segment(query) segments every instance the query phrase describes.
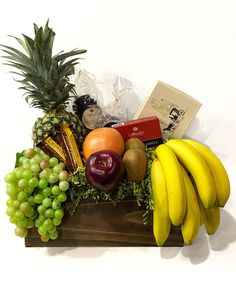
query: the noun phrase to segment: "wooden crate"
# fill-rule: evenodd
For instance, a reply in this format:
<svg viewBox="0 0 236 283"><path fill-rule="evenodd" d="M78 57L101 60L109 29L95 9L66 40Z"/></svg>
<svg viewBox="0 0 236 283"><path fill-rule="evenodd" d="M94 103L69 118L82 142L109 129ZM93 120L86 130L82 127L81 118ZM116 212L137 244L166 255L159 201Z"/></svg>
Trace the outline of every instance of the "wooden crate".
<svg viewBox="0 0 236 283"><path fill-rule="evenodd" d="M55 240L51 240L46 243L41 241L36 229L31 229L25 240L25 246L28 247L101 247L143 246L156 246L152 230L152 225L144 225L142 216L145 211L137 205L136 200L125 200L114 207L112 203L107 201L96 203L92 200L81 201L79 205L78 210L73 216L65 215L62 224L58 227L59 237ZM169 237L164 246L183 246L183 239L179 227L172 227Z"/></svg>

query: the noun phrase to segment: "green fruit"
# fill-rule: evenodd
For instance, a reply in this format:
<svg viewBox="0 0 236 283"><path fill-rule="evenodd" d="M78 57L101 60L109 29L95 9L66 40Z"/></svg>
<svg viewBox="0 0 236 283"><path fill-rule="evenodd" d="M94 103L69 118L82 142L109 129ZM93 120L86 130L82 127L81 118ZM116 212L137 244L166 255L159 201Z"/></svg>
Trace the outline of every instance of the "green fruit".
<svg viewBox="0 0 236 283"><path fill-rule="evenodd" d="M128 181L135 182L137 183L143 180L146 174L147 164L147 160L146 153L142 150L137 148L135 149L130 149L126 151L123 157L123 163L126 170L126 177Z"/></svg>
<svg viewBox="0 0 236 283"><path fill-rule="evenodd" d="M130 149L140 149L144 151L145 152L146 152L146 148L145 145L140 139L136 138L131 138L127 140L125 144L125 151L129 150Z"/></svg>

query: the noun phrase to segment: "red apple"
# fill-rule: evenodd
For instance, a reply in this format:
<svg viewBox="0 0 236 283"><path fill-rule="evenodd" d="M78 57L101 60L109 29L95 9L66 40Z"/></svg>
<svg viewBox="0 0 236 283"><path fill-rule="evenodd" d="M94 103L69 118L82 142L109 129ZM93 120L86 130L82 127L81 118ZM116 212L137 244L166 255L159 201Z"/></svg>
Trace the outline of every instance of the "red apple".
<svg viewBox="0 0 236 283"><path fill-rule="evenodd" d="M86 178L89 183L95 188L99 190L110 192L117 188L124 175L124 167L123 162L120 156L115 152L111 150L102 150L94 153L87 159L85 167Z"/></svg>

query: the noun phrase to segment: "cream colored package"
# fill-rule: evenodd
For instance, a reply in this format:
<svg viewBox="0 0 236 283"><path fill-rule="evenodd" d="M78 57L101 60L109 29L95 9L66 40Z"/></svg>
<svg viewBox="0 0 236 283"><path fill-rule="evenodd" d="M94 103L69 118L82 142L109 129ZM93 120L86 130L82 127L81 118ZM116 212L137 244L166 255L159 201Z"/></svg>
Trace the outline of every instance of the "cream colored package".
<svg viewBox="0 0 236 283"><path fill-rule="evenodd" d="M135 115L134 119L153 116L157 116L160 121L163 137L164 139L173 138L180 138L182 137L201 106L200 102L190 96L171 86L159 80L151 94L147 98L143 105L140 108Z"/></svg>

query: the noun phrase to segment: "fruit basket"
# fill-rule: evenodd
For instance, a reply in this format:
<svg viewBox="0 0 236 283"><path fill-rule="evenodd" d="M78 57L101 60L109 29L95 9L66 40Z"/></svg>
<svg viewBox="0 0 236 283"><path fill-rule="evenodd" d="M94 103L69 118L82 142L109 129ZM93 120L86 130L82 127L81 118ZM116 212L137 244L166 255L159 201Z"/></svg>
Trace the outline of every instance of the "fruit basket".
<svg viewBox="0 0 236 283"><path fill-rule="evenodd" d="M102 112L95 101L88 95L78 97L70 77L74 72L74 66L79 62L77 56L87 51L75 49L70 52L61 52L53 56L52 49L55 33L46 22L45 28L34 25L35 38L23 35L23 40L13 36L24 50L23 52L9 46L2 45L7 64L17 70L14 74L20 76L21 89L25 91L25 99L32 106L43 110L43 116L38 118L33 126L33 147L17 154L15 168L5 176L6 192L8 196L6 213L11 223L15 225L15 235L25 238L25 247L39 246L157 246L175 246L190 245L197 236L200 227L203 223L208 234L215 234L220 222L220 209L227 203L230 193L230 186L227 172L218 157L206 146L190 139L168 138L163 142L161 129L158 116L145 117L111 125L111 117L113 122L119 120L106 114L106 126L96 126L95 120L89 120L90 114L97 118ZM179 110L175 107L175 116L171 109L169 115L176 123ZM72 112L68 106L73 95L75 99ZM86 120L82 117L86 111ZM174 96L176 91L172 89Z"/></svg>

